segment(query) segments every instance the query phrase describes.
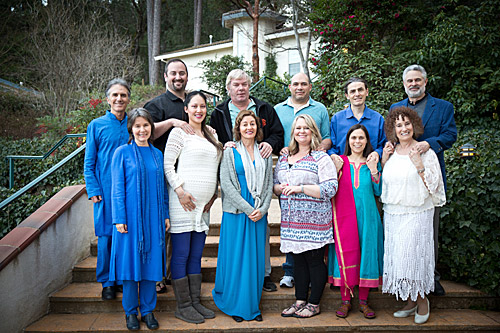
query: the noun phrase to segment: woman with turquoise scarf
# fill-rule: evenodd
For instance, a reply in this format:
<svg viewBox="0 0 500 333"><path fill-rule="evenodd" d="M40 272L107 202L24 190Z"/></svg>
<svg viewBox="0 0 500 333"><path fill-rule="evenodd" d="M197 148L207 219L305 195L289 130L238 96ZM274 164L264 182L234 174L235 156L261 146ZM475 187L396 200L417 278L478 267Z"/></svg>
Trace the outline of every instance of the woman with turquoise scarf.
<svg viewBox="0 0 500 333"><path fill-rule="evenodd" d="M110 269L110 281L123 281L123 296L122 303L126 316L126 325L129 330L136 330L140 329L137 317L139 307L141 314L141 319L149 329L157 329L159 325L152 312L156 305L157 295L155 289L157 281L161 281L166 271L165 244L164 240L165 232L169 227L168 194L163 173L163 157L161 152L152 145L151 141L154 130L154 123L146 109L138 108L129 113L127 126L130 137L129 144L118 147L113 156L111 167L112 171L112 211L113 223L116 227L113 232Z"/></svg>
<svg viewBox="0 0 500 333"><path fill-rule="evenodd" d="M339 186L333 210L335 244L330 245L329 252L328 268L329 282L340 287L342 303L336 312L337 317L346 318L351 308L351 297L353 293L354 286L359 285L359 309L368 320L376 317L375 313L368 305L368 297L370 288L377 288L382 282L381 278L383 270L383 228L374 196L381 196L381 171L378 154L369 154L373 151L368 131L364 125L356 124L349 129L346 139L345 155L337 156L334 162L339 174Z"/></svg>

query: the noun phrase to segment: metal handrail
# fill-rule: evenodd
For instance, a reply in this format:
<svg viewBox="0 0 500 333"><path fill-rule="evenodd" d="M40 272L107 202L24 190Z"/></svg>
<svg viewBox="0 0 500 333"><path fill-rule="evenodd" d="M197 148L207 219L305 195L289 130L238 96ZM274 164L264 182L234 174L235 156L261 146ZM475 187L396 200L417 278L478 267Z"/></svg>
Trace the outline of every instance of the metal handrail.
<svg viewBox="0 0 500 333"><path fill-rule="evenodd" d="M215 108L217 102L220 98L220 96L216 94L210 92L202 89L198 90L206 95L208 94L209 95L213 96L213 105Z"/></svg>
<svg viewBox="0 0 500 333"><path fill-rule="evenodd" d="M78 148L69 155L48 170L15 193L0 203L0 210L19 197L28 191L37 184L44 179L49 176L60 168L76 156L82 151L86 148L86 144L84 144Z"/></svg>
<svg viewBox="0 0 500 333"><path fill-rule="evenodd" d="M282 85L283 86L283 90L286 94L287 92L288 85L285 83L269 77L265 76L264 76L261 78L255 83L250 87L250 91L263 81L264 87L267 87L267 80L269 80L277 83Z"/></svg>
<svg viewBox="0 0 500 333"><path fill-rule="evenodd" d="M31 156L13 155L9 155L5 157L9 165L9 189L12 189L14 185L14 160L19 159L29 159L42 160L48 157L60 146L69 138L78 137L86 137L86 133L78 133L74 134L67 134L52 147L48 152L43 155L39 156Z"/></svg>

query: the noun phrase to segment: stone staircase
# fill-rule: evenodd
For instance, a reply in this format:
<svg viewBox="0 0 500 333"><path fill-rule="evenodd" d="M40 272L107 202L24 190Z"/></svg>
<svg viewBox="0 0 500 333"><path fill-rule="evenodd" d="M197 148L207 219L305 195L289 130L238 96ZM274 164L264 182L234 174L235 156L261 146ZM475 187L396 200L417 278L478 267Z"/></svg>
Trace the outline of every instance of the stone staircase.
<svg viewBox="0 0 500 333"><path fill-rule="evenodd" d="M403 332L421 330L432 332L485 331L500 332L500 312L490 311L500 309L500 299L486 295L478 290L453 282L442 281L448 295L441 297L430 297L432 311L429 321L423 325L413 324L413 317L398 319L392 317L392 313L403 304L391 296L373 290L370 294L370 304L377 313L377 318L370 320L364 318L353 301L354 307L347 319L336 318L334 311L340 304L339 289L332 290L326 285L321 304L322 314L311 319L281 318L280 311L294 302L294 289L284 289L278 288L278 292L263 292L261 305L264 321L236 323L231 318L218 310L212 300L211 293L214 285L221 215L221 204L218 198L212 210L210 231L203 254L202 265L203 282L201 299L204 305L216 311L216 318L208 320L202 324L189 324L175 318L173 313L176 305L172 288L168 285L168 293L159 295L155 315L160 325L159 331L177 332L182 331L210 332L231 331L235 332L252 331L270 332L275 331L285 332L306 331L368 331L372 332L385 331ZM90 246L90 256L76 265L73 270L73 282L50 296L50 313L26 328L24 332L88 332L92 331L113 332L127 332L121 301L121 294L113 301L101 301L101 285L96 282L95 273L97 248L95 240ZM284 257L279 250L279 209L277 199L273 199L269 215L271 231L271 248L272 280L277 283L283 274L281 265L284 261ZM141 330L147 330L146 325L141 325Z"/></svg>

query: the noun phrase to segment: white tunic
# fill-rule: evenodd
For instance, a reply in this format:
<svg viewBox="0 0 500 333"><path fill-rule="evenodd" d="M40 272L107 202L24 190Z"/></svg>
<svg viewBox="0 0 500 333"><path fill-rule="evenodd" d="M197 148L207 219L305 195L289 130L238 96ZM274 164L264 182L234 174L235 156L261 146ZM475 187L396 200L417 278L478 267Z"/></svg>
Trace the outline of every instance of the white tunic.
<svg viewBox="0 0 500 333"><path fill-rule="evenodd" d="M206 139L197 135L192 135L186 134L181 128L174 128L170 134L166 146L164 156L164 171L168 182L170 223L171 222L170 233L179 233L195 231L200 232L207 231L209 227L209 213L203 213L203 209L214 194L216 189L218 169L220 158L217 153L215 146ZM196 208L192 211L185 211L182 207L174 190L180 186L182 186L184 190L190 193L196 200L195 204Z"/></svg>
<svg viewBox="0 0 500 333"><path fill-rule="evenodd" d="M433 224L434 207L444 205L446 199L439 162L435 153L431 150L421 155L425 169L424 173L425 185L419 175L416 168L407 155L393 154L384 167L382 181L383 182L381 199L384 204L384 226L385 230L383 284L383 292L394 294L404 300L410 298L415 302L419 293L422 297L434 290L434 268L435 264L434 255Z"/></svg>

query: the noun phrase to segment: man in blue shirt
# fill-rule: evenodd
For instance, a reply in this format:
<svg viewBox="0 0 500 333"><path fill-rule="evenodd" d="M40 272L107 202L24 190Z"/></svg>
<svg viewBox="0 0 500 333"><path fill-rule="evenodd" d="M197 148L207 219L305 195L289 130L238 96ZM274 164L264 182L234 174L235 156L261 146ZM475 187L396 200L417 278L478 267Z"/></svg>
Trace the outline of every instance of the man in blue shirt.
<svg viewBox="0 0 500 333"><path fill-rule="evenodd" d="M308 114L314 119L320 131L322 138L320 149L326 151L331 147L331 143L329 129L329 116L326 107L321 103L313 100L310 96L312 88L309 78L305 73L297 73L292 78L289 87L291 95L288 99L283 102L278 104L274 107L283 126L285 134L284 140L285 146L281 151L281 154L287 154L290 140L293 133L292 125L295 118L300 115ZM286 253L286 261L283 266L285 274L280 281L280 287L286 287L291 288L294 284L293 270L294 266L293 258L290 253Z"/></svg>
<svg viewBox="0 0 500 333"><path fill-rule="evenodd" d="M377 112L367 107L365 103L368 92L367 82L361 78L350 78L344 86L345 97L349 99L350 103L349 107L335 114L331 120L330 131L330 135L332 142L332 147L328 152L332 159L339 158L338 155L344 154L347 132L354 124L362 124L367 128L372 146L376 150L372 154L378 153L377 158L382 156L382 152L386 139L384 128L384 118Z"/></svg>
<svg viewBox="0 0 500 333"><path fill-rule="evenodd" d="M114 151L120 146L126 144L129 138L127 127L127 116L125 111L130 101L130 89L127 83L121 79L114 79L109 82L106 91L106 97L110 107L104 116L95 119L88 125L87 132L84 165L84 174L88 196L94 205L94 221L95 233L98 238L98 249L96 273L97 281L102 284L102 299L109 300L116 298L116 290L115 283L109 281L109 270L113 227L112 222L111 199L111 163Z"/></svg>

